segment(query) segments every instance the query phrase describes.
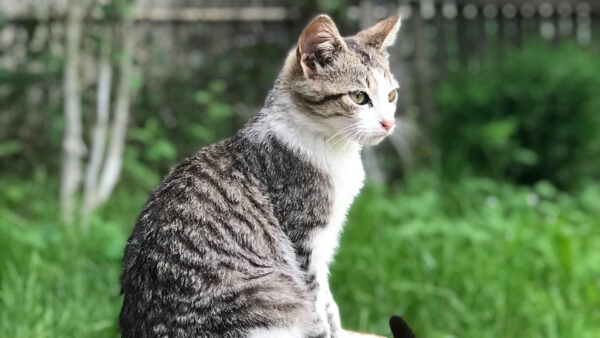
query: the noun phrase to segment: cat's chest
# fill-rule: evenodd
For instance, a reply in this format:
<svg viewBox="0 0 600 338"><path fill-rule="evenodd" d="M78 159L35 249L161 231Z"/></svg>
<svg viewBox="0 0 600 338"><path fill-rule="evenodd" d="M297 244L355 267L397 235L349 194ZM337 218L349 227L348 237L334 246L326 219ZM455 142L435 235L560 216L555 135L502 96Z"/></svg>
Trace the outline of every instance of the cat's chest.
<svg viewBox="0 0 600 338"><path fill-rule="evenodd" d="M328 161L326 169L327 175L329 176L332 189L330 211L324 228L315 229L309 244L312 252L311 257L311 265L316 269L326 268L332 259L338 244L341 231L348 211L354 199L358 194L363 184L365 175L359 152L343 158L334 158L334 161Z"/></svg>
<svg viewBox="0 0 600 338"><path fill-rule="evenodd" d="M332 188L332 202L331 211L328 222L328 226L335 226L339 223L343 223L345 219L348 210L350 206L362 187L365 175L359 152L346 158L333 161L328 164L328 173L331 180Z"/></svg>

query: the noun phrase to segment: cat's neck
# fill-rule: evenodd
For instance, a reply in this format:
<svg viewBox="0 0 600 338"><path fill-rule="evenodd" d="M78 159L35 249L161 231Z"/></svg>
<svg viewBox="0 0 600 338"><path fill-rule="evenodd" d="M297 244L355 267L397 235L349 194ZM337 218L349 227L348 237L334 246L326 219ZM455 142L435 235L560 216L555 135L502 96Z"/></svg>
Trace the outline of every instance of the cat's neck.
<svg viewBox="0 0 600 338"><path fill-rule="evenodd" d="M297 108L286 94L281 94L276 98L271 100L261 111L256 119L249 127L253 138L259 141L265 140L269 137L274 137L289 149L318 166L327 168L330 161L343 161L347 159L354 159L360 156L361 145L353 140L341 136L331 137L333 135L327 135L322 125L312 119Z"/></svg>

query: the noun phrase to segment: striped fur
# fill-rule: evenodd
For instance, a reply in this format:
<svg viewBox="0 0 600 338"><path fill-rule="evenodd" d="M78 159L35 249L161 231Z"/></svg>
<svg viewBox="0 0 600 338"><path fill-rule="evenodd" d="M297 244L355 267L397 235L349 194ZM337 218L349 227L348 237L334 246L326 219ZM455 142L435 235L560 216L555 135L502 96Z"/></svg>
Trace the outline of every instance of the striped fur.
<svg viewBox="0 0 600 338"><path fill-rule="evenodd" d="M296 59L297 53L291 53L287 63L260 113L234 136L203 149L176 167L151 194L140 215L125 250L121 282L124 301L120 316L120 325L124 337L334 337L342 335L339 314L328 287L328 270L348 208L361 187L364 176L359 152L361 145L370 142L368 137L341 133L343 142L330 142L349 120L362 121L353 107L348 104L346 94L327 94L328 84L319 86L318 71L332 71L331 67L338 67L336 59L358 57L358 48L364 53L377 53L374 48L356 39L349 47L328 56L334 59L312 71L313 78L307 79ZM371 78L371 85L380 88L394 86L382 54L373 54L368 60L379 60L377 66L361 63L353 67ZM355 89L343 75L339 74L337 88L346 92ZM319 57L313 57L310 62L320 62Z"/></svg>

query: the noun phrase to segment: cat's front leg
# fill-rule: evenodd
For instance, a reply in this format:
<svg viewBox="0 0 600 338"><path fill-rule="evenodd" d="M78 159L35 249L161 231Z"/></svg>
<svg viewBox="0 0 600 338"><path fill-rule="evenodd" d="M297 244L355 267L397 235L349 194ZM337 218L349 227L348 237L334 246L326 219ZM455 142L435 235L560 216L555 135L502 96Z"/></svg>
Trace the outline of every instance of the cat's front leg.
<svg viewBox="0 0 600 338"><path fill-rule="evenodd" d="M317 269L316 274L316 305L315 303L316 310L326 327L330 337L333 338L341 337L342 332L339 309L333 297L329 287L328 276L328 266L322 266L321 269Z"/></svg>
<svg viewBox="0 0 600 338"><path fill-rule="evenodd" d="M332 338L337 337L342 337L342 332L341 323L338 305L333 298L332 294L329 288L329 284L327 282L322 289L324 289L325 305L325 311L330 330L330 335Z"/></svg>

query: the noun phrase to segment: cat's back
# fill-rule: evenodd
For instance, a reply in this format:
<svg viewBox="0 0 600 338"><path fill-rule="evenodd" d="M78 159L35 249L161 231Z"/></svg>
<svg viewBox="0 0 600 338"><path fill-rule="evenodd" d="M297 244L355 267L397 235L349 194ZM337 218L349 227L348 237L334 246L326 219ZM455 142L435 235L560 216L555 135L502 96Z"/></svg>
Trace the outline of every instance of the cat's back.
<svg viewBox="0 0 600 338"><path fill-rule="evenodd" d="M188 336L225 333L233 327L240 332L247 328L269 325L290 319L283 312L273 310L279 307L300 312L304 311L305 304L301 302L303 290L299 278L290 266L291 245L280 231L259 175L260 165L255 152L239 138L232 138L203 149L176 167L154 191L144 207L126 247L121 280L124 302L120 317L120 322L124 336L138 336L159 335Z"/></svg>

